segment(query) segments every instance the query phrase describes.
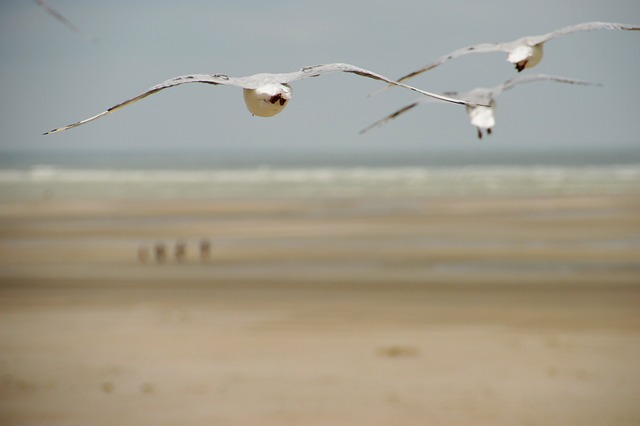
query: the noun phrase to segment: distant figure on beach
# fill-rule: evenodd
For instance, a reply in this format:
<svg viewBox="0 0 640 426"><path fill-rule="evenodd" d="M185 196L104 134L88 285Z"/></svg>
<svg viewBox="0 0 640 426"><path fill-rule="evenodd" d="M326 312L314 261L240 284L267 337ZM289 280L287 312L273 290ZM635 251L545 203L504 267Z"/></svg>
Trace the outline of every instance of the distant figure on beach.
<svg viewBox="0 0 640 426"><path fill-rule="evenodd" d="M147 263L149 259L150 255L150 251L148 246L144 245L140 245L138 249L138 260L142 263Z"/></svg>
<svg viewBox="0 0 640 426"><path fill-rule="evenodd" d="M211 248L211 244L209 240L207 239L202 239L200 242L200 256L202 260L208 260L210 256Z"/></svg>
<svg viewBox="0 0 640 426"><path fill-rule="evenodd" d="M180 240L176 242L175 249L175 257L178 262L182 262L186 259L187 249L187 245L185 241Z"/></svg>
<svg viewBox="0 0 640 426"><path fill-rule="evenodd" d="M164 243L160 242L159 242L155 244L154 248L155 258L158 263L163 263L166 261L167 253Z"/></svg>

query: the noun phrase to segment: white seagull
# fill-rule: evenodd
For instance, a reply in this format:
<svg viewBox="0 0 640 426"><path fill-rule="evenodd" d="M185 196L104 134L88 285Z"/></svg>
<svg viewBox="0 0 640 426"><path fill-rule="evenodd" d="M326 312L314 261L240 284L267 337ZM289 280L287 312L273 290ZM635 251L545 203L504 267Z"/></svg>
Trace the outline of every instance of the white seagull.
<svg viewBox="0 0 640 426"><path fill-rule="evenodd" d="M244 100L247 108L254 116L269 117L274 116L283 110L292 96L291 82L332 72L346 72L396 85L443 101L470 106L476 106L470 102L428 92L395 81L371 71L348 64L340 63L328 64L304 67L294 72L277 74L264 73L245 77L233 77L222 74L198 74L178 76L152 87L143 93L116 105L96 115L78 122L46 132L45 135L73 128L100 118L162 90L187 83L202 83L216 85L229 85L243 88Z"/></svg>
<svg viewBox="0 0 640 426"><path fill-rule="evenodd" d="M527 83L546 80L562 83L585 85L599 85L601 84L591 82L543 74L538 74L534 75L520 76L508 80L494 87L488 88L479 87L463 93L453 92L445 92L448 96L460 96L473 102L475 105L467 106L467 113L469 116L471 124L477 128L477 135L480 140L483 136L482 130L486 130L487 134L492 134L492 129L495 125L495 115L496 105L495 98L503 92L512 88L519 84ZM431 102L431 98L422 97L417 99L412 103L377 121L366 128L360 131L360 135L373 128L381 126L422 103Z"/></svg>
<svg viewBox="0 0 640 426"><path fill-rule="evenodd" d="M635 31L640 30L640 26L608 22L587 22L565 27L542 35L526 36L520 38L512 41L501 43L485 43L469 46L459 49L439 58L433 62L396 80L401 82L430 70L450 60L467 54L476 53L499 52L499 51L508 52L507 61L513 63L518 72L535 66L542 60L544 43L555 38L582 31L605 30L630 30Z"/></svg>

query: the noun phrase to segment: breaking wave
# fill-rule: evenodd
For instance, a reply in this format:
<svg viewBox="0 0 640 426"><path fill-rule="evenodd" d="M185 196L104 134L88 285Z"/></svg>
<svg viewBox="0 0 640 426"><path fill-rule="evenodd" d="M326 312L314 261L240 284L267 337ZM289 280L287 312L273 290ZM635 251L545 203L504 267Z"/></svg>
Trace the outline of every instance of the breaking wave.
<svg viewBox="0 0 640 426"><path fill-rule="evenodd" d="M115 192L120 197L145 195L149 197L248 196L365 196L386 195L390 196L497 195L623 193L640 193L640 164L576 166L499 166L495 165L440 167L334 167L287 168L267 167L216 169L186 169L182 170L162 169L137 170L133 169L82 169L45 165L38 165L22 169L0 169L0 185L4 194L9 190L49 189L79 196L90 194L107 196Z"/></svg>

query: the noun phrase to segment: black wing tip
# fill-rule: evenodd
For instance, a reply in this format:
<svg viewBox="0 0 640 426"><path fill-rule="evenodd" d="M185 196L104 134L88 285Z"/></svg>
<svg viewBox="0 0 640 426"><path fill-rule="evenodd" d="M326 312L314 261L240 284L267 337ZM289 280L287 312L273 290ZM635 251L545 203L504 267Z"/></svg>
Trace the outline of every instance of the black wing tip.
<svg viewBox="0 0 640 426"><path fill-rule="evenodd" d="M66 128L56 128L54 129L53 129L43 133L43 135L47 135L60 132L61 131L66 130Z"/></svg>

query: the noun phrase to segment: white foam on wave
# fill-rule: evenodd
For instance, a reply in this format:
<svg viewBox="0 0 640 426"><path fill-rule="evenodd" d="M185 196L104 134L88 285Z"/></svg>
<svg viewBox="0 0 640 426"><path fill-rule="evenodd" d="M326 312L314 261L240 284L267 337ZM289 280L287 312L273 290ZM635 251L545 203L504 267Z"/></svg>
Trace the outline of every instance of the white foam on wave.
<svg viewBox="0 0 640 426"><path fill-rule="evenodd" d="M552 192L557 193L591 193L595 191L640 192L640 164L576 166L501 166L497 165L449 167L346 167L276 168L265 166L248 168L210 169L151 169L147 170L125 169L84 169L66 168L47 165L39 165L24 169L0 169L0 184L5 187L13 185L28 186L66 185L71 192L74 187L119 188L118 193L122 194L142 188L173 194L204 193L211 195L238 193L248 194L252 191L278 193L293 195L370 195L381 194L416 195L519 194Z"/></svg>
<svg viewBox="0 0 640 426"><path fill-rule="evenodd" d="M263 166L254 168L177 170L167 169L138 170L130 169L78 169L62 168L46 165L37 165L25 170L13 169L0 170L0 182L32 181L89 182L139 182L143 181L174 182L262 182L266 181L283 182L328 182L348 180L355 181L424 181L441 178L463 180L479 178L512 179L524 178L534 180L556 181L566 179L600 178L605 177L623 180L640 180L640 164L627 165L583 166L472 166L450 167L362 167L336 168L327 167L311 168L274 168Z"/></svg>

